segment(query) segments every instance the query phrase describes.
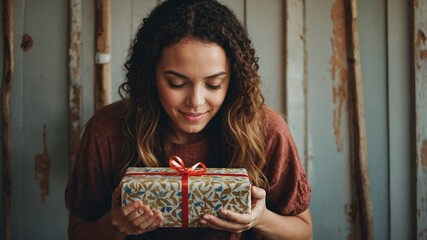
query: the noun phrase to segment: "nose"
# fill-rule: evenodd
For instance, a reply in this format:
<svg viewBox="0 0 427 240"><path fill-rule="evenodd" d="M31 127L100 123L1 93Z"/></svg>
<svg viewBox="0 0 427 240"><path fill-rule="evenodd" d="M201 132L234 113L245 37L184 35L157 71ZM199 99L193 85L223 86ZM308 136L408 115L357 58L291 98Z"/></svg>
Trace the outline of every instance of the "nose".
<svg viewBox="0 0 427 240"><path fill-rule="evenodd" d="M203 89L201 86L193 86L191 89L187 99L187 105L191 107L196 107L203 106L205 99Z"/></svg>

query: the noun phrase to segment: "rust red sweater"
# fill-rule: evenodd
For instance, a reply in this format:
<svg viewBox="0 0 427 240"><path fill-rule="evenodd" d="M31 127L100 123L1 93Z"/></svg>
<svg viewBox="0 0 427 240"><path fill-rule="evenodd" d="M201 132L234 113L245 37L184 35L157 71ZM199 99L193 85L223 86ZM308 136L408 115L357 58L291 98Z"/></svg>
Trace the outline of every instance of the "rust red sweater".
<svg viewBox="0 0 427 240"><path fill-rule="evenodd" d="M111 195L118 183L114 178L120 170L120 157L125 137L122 131L124 102L117 102L103 108L94 115L87 124L75 162L74 168L70 177L65 193L65 200L67 208L76 215L84 219L95 221L111 209ZM267 165L264 172L269 182L270 187L266 189L267 195L267 207L272 211L282 215L297 215L309 207L311 192L304 170L300 162L295 144L283 117L266 106L263 112L265 139L266 143ZM197 228L193 229L167 228L161 228L147 234L136 236L130 236L125 239L191 239L204 240L258 239L254 231L249 230L240 234L233 234L212 229ZM207 159L207 139L195 143L183 145L173 145L171 155L180 156L188 166Z"/></svg>

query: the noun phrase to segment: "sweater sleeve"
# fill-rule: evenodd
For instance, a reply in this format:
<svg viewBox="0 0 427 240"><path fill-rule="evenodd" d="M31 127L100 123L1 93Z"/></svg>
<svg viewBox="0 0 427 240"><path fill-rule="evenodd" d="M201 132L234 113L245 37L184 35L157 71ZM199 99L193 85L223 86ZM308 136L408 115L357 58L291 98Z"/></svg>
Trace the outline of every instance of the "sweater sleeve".
<svg viewBox="0 0 427 240"><path fill-rule="evenodd" d="M103 176L100 156L102 151L100 148L96 133L94 129L93 122L92 120L87 125L81 141L78 153L76 157L72 172L65 191L65 202L68 209L81 218L89 220L95 220L102 216L105 212L109 210L108 202L111 202L111 190L107 187Z"/></svg>
<svg viewBox="0 0 427 240"><path fill-rule="evenodd" d="M311 190L303 167L300 161L296 146L285 121L281 115L266 107L266 126L265 124L267 162L265 169L265 174L268 180L269 184L267 188L267 207L271 210L282 215L298 215L309 207L311 195Z"/></svg>
<svg viewBox="0 0 427 240"><path fill-rule="evenodd" d="M81 140L78 152L76 156L73 168L65 192L65 202L68 209L81 218L89 220L96 220L110 210L112 194L117 184L114 179L115 174L119 171L118 162L120 159L119 154L122 149L122 145L124 138L121 132L121 127L122 119L120 118L122 110L122 103L115 103L100 110L91 118L87 124Z"/></svg>

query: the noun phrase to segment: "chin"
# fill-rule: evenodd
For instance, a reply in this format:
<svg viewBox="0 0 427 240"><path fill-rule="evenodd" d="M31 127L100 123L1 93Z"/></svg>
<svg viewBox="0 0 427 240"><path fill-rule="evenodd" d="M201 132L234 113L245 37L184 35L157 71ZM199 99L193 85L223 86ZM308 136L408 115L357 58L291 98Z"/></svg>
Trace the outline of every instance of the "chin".
<svg viewBox="0 0 427 240"><path fill-rule="evenodd" d="M196 127L182 128L183 132L185 132L189 134L196 134L202 132L205 127L206 126L202 126L200 127Z"/></svg>
<svg viewBox="0 0 427 240"><path fill-rule="evenodd" d="M204 129L191 129L187 131L183 131L189 134L195 134L199 133Z"/></svg>

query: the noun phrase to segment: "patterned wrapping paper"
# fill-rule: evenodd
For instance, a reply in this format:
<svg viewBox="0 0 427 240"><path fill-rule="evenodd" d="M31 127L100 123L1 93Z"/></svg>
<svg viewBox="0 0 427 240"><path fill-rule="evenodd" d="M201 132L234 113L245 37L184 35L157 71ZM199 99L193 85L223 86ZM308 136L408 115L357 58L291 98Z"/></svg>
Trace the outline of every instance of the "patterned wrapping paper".
<svg viewBox="0 0 427 240"><path fill-rule="evenodd" d="M132 167L127 169L125 176L122 180L122 206L129 204L133 201L140 200L153 209L159 209L163 214L164 218L163 223L163 227L201 227L199 220L202 215L206 213L220 216L218 212L221 209L227 209L235 212L244 213L250 213L251 209L251 186L250 181L244 168L209 168L202 172L198 171L198 175L192 177L192 170L184 167L180 170L169 168L140 168ZM187 199L183 199L183 183L188 176L188 194ZM188 206L183 208L182 203L188 201Z"/></svg>

